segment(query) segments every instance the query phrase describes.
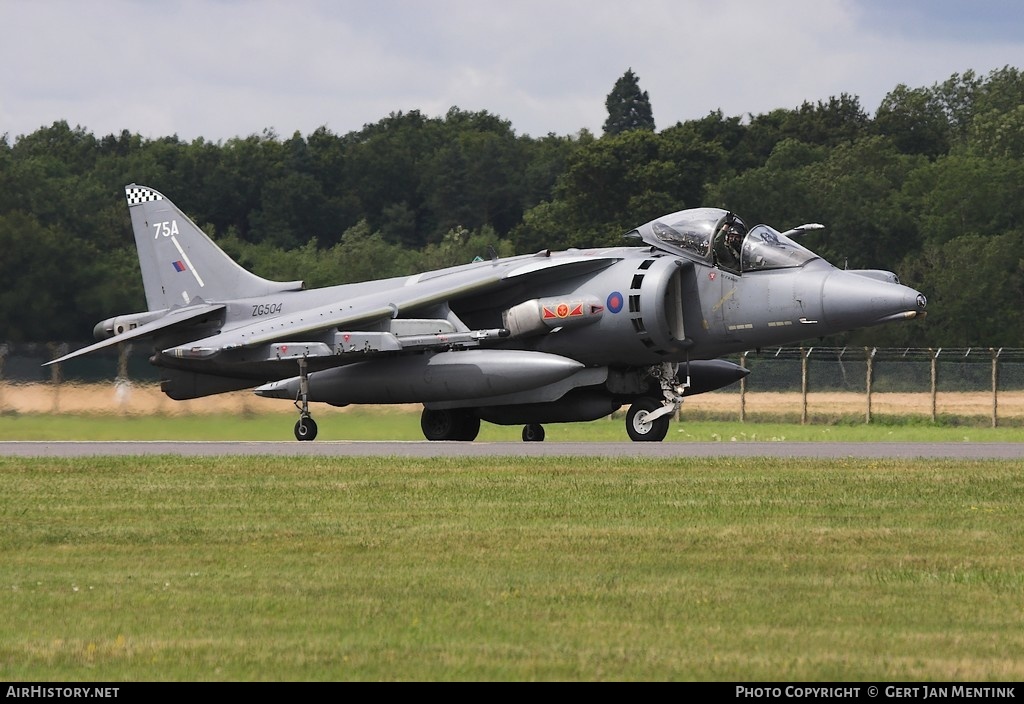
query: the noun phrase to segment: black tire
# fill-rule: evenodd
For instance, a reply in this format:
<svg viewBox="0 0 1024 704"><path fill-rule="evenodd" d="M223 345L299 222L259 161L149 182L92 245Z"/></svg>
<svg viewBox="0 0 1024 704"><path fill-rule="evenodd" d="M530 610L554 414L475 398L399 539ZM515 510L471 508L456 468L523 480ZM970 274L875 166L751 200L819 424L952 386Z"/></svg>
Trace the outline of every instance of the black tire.
<svg viewBox="0 0 1024 704"><path fill-rule="evenodd" d="M467 409L463 409L462 417L460 426L460 435L457 440L470 442L475 440L479 432L481 424L480 418Z"/></svg>
<svg viewBox="0 0 1024 704"><path fill-rule="evenodd" d="M528 424L524 426L522 433L522 440L525 442L542 442L545 438L545 432L543 426L540 424Z"/></svg>
<svg viewBox="0 0 1024 704"><path fill-rule="evenodd" d="M651 422L645 422L645 416L662 407L661 402L653 398L646 397L637 400L630 407L627 413L625 422L627 433L631 440L635 442L660 442L667 436L671 416L663 416Z"/></svg>
<svg viewBox="0 0 1024 704"><path fill-rule="evenodd" d="M432 441L472 441L478 436L480 425L480 419L470 409L444 409L438 410L425 408L421 415L421 429L426 439Z"/></svg>
<svg viewBox="0 0 1024 704"><path fill-rule="evenodd" d="M294 433L297 440L302 441L311 441L315 439L318 430L316 422L310 417L300 418L296 423L294 427Z"/></svg>

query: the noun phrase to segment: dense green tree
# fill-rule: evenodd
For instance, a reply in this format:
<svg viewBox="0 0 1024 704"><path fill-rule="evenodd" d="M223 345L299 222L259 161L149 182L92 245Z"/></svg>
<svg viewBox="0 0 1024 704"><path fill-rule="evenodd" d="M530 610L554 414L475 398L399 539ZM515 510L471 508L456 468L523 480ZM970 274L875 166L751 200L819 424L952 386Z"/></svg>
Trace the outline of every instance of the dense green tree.
<svg viewBox="0 0 1024 704"><path fill-rule="evenodd" d="M1001 114L1011 113L1024 103L1024 72L1017 68L1006 66L989 73L985 80L980 83L977 89L971 117L971 122L980 115L993 112ZM967 125L968 131L971 125Z"/></svg>
<svg viewBox="0 0 1024 704"><path fill-rule="evenodd" d="M578 236L569 212L569 206L564 200L545 201L524 212L523 222L514 229L511 235L516 253L523 254L552 250L565 249L573 245L574 238Z"/></svg>
<svg viewBox="0 0 1024 704"><path fill-rule="evenodd" d="M27 135L0 137L0 258L7 274L0 306L0 340L38 340L88 334L96 320L145 306L123 187L132 182L153 186L170 197L245 266L266 276L321 285L399 275L488 255L623 243L623 232L667 212L707 204L735 210L749 222L765 222L783 228L817 220L827 229L806 236L806 244L839 266L891 268L932 298L930 326L914 326L913 333L938 345L989 340L1004 346L1022 338L1019 257L1024 205L1018 194L1024 178L1024 77L1017 68L1005 67L980 78L970 70L927 88L895 86L872 119L849 94L742 118L715 111L656 133L648 101L631 69L620 81L616 104L625 120L599 138L584 130L572 136L517 137L510 122L485 111L450 110L441 118L400 112L341 136L324 128L282 139L270 131L220 142L183 141L175 135L148 139L124 130L98 138L61 120ZM1002 288L996 293L965 287L973 302L989 298L993 319L967 320L978 307L949 304L959 279L979 271ZM893 326L871 332L871 339L916 343Z"/></svg>
<svg viewBox="0 0 1024 704"><path fill-rule="evenodd" d="M651 104L647 91L641 91L638 78L630 68L616 82L606 99L606 106L608 113L603 129L605 135L617 135L632 130L654 131L655 126Z"/></svg>
<svg viewBox="0 0 1024 704"><path fill-rule="evenodd" d="M921 154L934 158L949 151L951 139L951 128L944 109L935 92L921 88L911 89L901 83L884 98L875 115L873 131L889 138L900 151L907 154Z"/></svg>
<svg viewBox="0 0 1024 704"><path fill-rule="evenodd" d="M70 330L80 321L77 312L67 308L75 293L70 288L67 268L69 252L63 250L60 234L55 228L43 226L32 215L16 211L0 217L0 249L3 253L4 270L9 274L6 284L0 288L0 330L5 341L19 342L57 339L52 321L60 319L68 321Z"/></svg>
<svg viewBox="0 0 1024 704"><path fill-rule="evenodd" d="M954 142L966 140L974 115L977 96L983 85L984 81L976 76L975 71L969 70L961 74L954 74L948 79L940 84L934 85L930 90L937 98L943 109L950 127L951 135Z"/></svg>
<svg viewBox="0 0 1024 704"><path fill-rule="evenodd" d="M426 237L430 241L438 241L445 232L459 226L475 230L490 224L503 236L522 219L523 186L522 175L525 165L525 151L516 139L510 123L496 118L488 113L466 113L453 108L448 114L443 128L445 139L423 163L421 187L423 192L429 194L423 201L430 214L435 229Z"/></svg>
<svg viewBox="0 0 1024 704"><path fill-rule="evenodd" d="M827 160L828 152L824 147L806 144L792 138L778 143L764 166L729 175L708 187L706 204L734 211L750 225L763 222L783 230L819 217L820 202L812 187L808 166Z"/></svg>
<svg viewBox="0 0 1024 704"><path fill-rule="evenodd" d="M838 97L832 96L825 102L819 101L815 104L806 101L798 108L785 114L781 127L783 137L793 138L807 143L834 146L850 142L862 135L869 124L869 119L856 96L843 93Z"/></svg>
<svg viewBox="0 0 1024 704"><path fill-rule="evenodd" d="M929 300L928 316L919 330L916 346L971 346L1024 347L1024 250L1024 232L1020 229L993 236L965 235L943 242L927 242L921 251L906 260L902 266L904 279L927 293Z"/></svg>
<svg viewBox="0 0 1024 704"><path fill-rule="evenodd" d="M394 205L400 204L414 213L416 218L415 241L409 244L419 247L426 242L428 232L434 230L423 198L427 195L421 188L423 163L436 149L442 138L442 124L440 120L425 117L418 110L407 113L393 113L387 118L345 138L347 144L345 177L345 187L358 201L357 213L360 219L365 219L372 230L379 231L384 223L384 212L394 212ZM341 223L346 229L357 223Z"/></svg>
<svg viewBox="0 0 1024 704"><path fill-rule="evenodd" d="M284 249L292 249L312 239L326 238L330 224L323 221L326 201L319 182L307 173L291 170L278 177L266 180L261 189L261 208L251 214L249 219L254 232L261 234L255 240L269 243Z"/></svg>
<svg viewBox="0 0 1024 704"><path fill-rule="evenodd" d="M539 139L520 138L524 149L525 166L523 170L522 206L524 210L551 198L559 176L563 173L570 158L581 143L593 140L593 136L586 130L582 130L577 137L562 137L551 134Z"/></svg>
<svg viewBox="0 0 1024 704"><path fill-rule="evenodd" d="M970 152L994 159L1002 159L1019 160L1024 159L1024 103L1004 112L991 111L977 116L973 123L969 143Z"/></svg>
<svg viewBox="0 0 1024 704"><path fill-rule="evenodd" d="M508 256L512 254L511 244L506 240L501 240L492 228L484 228L483 231L473 232L458 226L445 234L439 242L428 245L421 254L417 267L421 271L425 271L466 264L478 259L489 259L493 250L494 256Z"/></svg>
<svg viewBox="0 0 1024 704"><path fill-rule="evenodd" d="M779 142L788 138L783 135L783 126L790 111L779 109L767 113L749 116L749 123L745 126L739 141L728 153L728 162L731 170L736 173L763 166Z"/></svg>
<svg viewBox="0 0 1024 704"><path fill-rule="evenodd" d="M808 167L809 186L817 202L816 218L828 228L820 237L821 245L817 252L839 266L847 265L852 268L884 268L903 258L907 253L920 245L919 224L906 209L900 195L903 184L916 167L923 165L923 158L900 154L889 140L876 137L866 137L851 144L840 146L830 151L827 159Z"/></svg>
<svg viewBox="0 0 1024 704"><path fill-rule="evenodd" d="M516 232L518 251L549 247L585 247L623 243L622 234L664 213L702 205L705 175L720 167L724 157L720 146L700 141L693 130L680 126L659 134L642 130L634 130L581 144L569 159L566 170L556 187L554 203L542 204L532 218L524 217L523 227ZM541 240L546 235L547 245Z"/></svg>
<svg viewBox="0 0 1024 704"><path fill-rule="evenodd" d="M1019 227L1024 220L1024 204L1015 188L1007 185L1024 183L1024 160L1011 158L988 158L967 154L954 154L914 170L905 186L907 209L913 211L919 223L923 240L942 243L967 234L998 235Z"/></svg>
<svg viewBox="0 0 1024 704"><path fill-rule="evenodd" d="M141 283L134 251L128 256L125 250L101 251L93 244L55 226L45 226L25 212L15 211L0 215L0 251L7 280L0 288L0 339L12 342L60 340L88 337L95 323L117 312L136 310L141 301Z"/></svg>

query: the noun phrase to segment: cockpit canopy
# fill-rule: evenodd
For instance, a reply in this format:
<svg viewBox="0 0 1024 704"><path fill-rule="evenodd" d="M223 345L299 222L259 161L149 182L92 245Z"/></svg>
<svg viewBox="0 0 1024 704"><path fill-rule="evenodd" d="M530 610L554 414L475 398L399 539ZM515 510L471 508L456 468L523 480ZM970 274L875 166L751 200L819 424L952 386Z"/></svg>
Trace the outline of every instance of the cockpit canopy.
<svg viewBox="0 0 1024 704"><path fill-rule="evenodd" d="M691 258L698 258L736 273L751 271L799 267L818 256L770 226L760 224L748 230L743 221L731 212L717 208L697 208L680 211L661 217L630 232L626 236L637 237L655 248Z"/></svg>

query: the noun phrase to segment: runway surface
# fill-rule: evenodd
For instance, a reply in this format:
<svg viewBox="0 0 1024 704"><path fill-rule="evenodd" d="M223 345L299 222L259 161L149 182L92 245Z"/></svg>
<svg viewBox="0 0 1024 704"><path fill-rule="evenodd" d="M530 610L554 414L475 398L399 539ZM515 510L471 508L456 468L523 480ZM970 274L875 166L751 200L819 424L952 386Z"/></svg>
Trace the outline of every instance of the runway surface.
<svg viewBox="0 0 1024 704"><path fill-rule="evenodd" d="M149 441L9 441L0 443L0 456L42 457L133 456L152 455L215 456L232 455L352 457L366 456L429 457L535 456L552 457L621 457L662 459L678 457L851 458L1024 459L1024 443L913 443L891 442L841 443L815 442L674 442L652 443L614 442L610 443L436 442L419 441L401 442L353 441L297 442Z"/></svg>

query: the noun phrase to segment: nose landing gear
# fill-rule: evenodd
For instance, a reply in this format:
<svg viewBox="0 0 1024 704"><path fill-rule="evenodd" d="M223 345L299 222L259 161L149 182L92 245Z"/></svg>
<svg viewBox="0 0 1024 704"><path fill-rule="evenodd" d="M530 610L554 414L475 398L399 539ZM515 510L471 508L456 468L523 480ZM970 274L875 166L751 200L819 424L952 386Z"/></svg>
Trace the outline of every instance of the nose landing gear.
<svg viewBox="0 0 1024 704"><path fill-rule="evenodd" d="M660 442L667 436L671 416L678 411L682 403L685 390L690 384L689 373L684 384L678 379L678 367L670 362L649 368L649 375L658 381L663 395L662 401L650 395L641 397L632 403L626 417L626 431L631 440L637 442L645 441Z"/></svg>

